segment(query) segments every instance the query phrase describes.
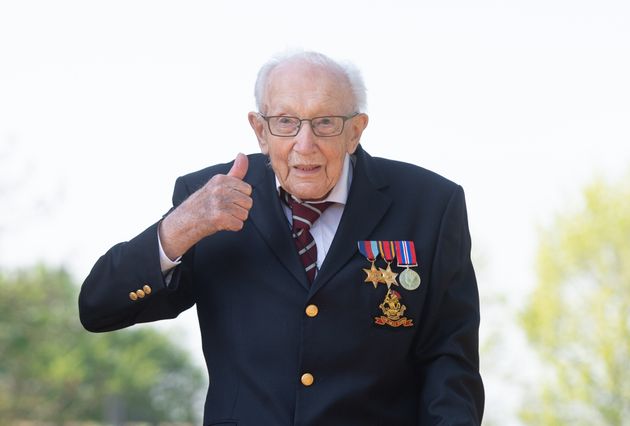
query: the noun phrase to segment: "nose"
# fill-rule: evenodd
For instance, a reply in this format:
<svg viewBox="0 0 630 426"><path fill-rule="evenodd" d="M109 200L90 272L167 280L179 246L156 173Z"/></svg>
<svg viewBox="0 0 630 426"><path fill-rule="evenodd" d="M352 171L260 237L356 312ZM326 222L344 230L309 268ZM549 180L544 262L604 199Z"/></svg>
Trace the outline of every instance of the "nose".
<svg viewBox="0 0 630 426"><path fill-rule="evenodd" d="M295 138L294 150L300 152L304 153L314 151L316 144L316 137L313 132L310 121L303 121L298 133L294 138Z"/></svg>

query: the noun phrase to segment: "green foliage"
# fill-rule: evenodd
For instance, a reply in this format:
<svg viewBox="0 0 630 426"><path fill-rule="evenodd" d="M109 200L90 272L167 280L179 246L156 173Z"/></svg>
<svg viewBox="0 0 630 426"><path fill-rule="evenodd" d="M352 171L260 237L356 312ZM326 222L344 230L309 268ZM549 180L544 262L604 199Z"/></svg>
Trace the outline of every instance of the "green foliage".
<svg viewBox="0 0 630 426"><path fill-rule="evenodd" d="M126 410L125 420L157 423L161 421L185 421L198 423L200 393L204 383L203 373L191 363L186 353L174 346L167 337L146 326L133 329L101 334L92 334L83 330L78 319L77 296L78 288L65 271L38 267L28 270L0 274L0 419L43 420L59 424L69 421L109 421Z"/></svg>
<svg viewBox="0 0 630 426"><path fill-rule="evenodd" d="M557 217L554 224L543 232L538 255L538 283L521 318L529 340L541 356L547 368L541 394L524 409L522 417L526 423L539 426L564 425L630 425L630 180L625 180L615 187L599 181L585 189L581 208Z"/></svg>

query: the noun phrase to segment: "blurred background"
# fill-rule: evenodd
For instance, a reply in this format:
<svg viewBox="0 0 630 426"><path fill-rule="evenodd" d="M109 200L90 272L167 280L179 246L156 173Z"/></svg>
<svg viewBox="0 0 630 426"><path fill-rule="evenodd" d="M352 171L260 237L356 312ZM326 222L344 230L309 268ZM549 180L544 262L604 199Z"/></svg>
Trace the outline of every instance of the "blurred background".
<svg viewBox="0 0 630 426"><path fill-rule="evenodd" d="M361 143L370 154L409 162L428 168L461 184L466 192L482 308L481 355L487 398L484 425L630 425L630 66L630 3L624 0L398 1L178 1L4 1L0 10L0 424L199 424L206 381L194 308L172 321L101 335L84 333L78 322L76 300L80 284L97 258L115 243L134 237L168 211L174 181L179 175L259 149L245 115L254 108L253 87L257 70L269 57L290 47L318 51L359 66L367 83L370 121Z"/></svg>

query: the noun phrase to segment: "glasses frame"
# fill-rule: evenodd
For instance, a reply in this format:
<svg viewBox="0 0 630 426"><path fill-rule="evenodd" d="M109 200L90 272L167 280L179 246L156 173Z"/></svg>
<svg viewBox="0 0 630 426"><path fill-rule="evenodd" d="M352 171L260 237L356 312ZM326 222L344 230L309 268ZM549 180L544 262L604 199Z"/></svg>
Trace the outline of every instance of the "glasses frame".
<svg viewBox="0 0 630 426"><path fill-rule="evenodd" d="M314 117L310 119L302 119L298 117L281 115L275 116L266 116L262 113L258 113L259 116L264 119L267 123L269 132L274 136L279 137L294 137L298 135L302 127L302 123L305 121L309 122L311 130L315 136L320 137L333 137L338 136L342 134L345 128L345 122L359 115L359 112L355 112L354 114L348 116L332 115ZM340 118L343 120L341 128L339 132L334 134L328 135L321 135L316 132L314 127L311 122L314 120L320 119L323 118ZM293 118L299 120L299 123L296 130L294 134L285 135L275 134L271 129L270 122L269 120L275 118Z"/></svg>

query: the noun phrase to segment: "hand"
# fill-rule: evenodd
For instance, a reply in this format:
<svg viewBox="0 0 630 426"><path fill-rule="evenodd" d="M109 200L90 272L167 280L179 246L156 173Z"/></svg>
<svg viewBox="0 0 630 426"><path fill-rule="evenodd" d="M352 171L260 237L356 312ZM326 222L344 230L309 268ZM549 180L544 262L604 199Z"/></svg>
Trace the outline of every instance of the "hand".
<svg viewBox="0 0 630 426"><path fill-rule="evenodd" d="M240 231L243 227L253 203L251 197L252 189L250 185L243 181L248 169L248 159L246 155L239 153L227 175L215 175L201 188L192 194L162 221L160 228L160 239L165 253L171 260L180 256L201 239L223 230Z"/></svg>

